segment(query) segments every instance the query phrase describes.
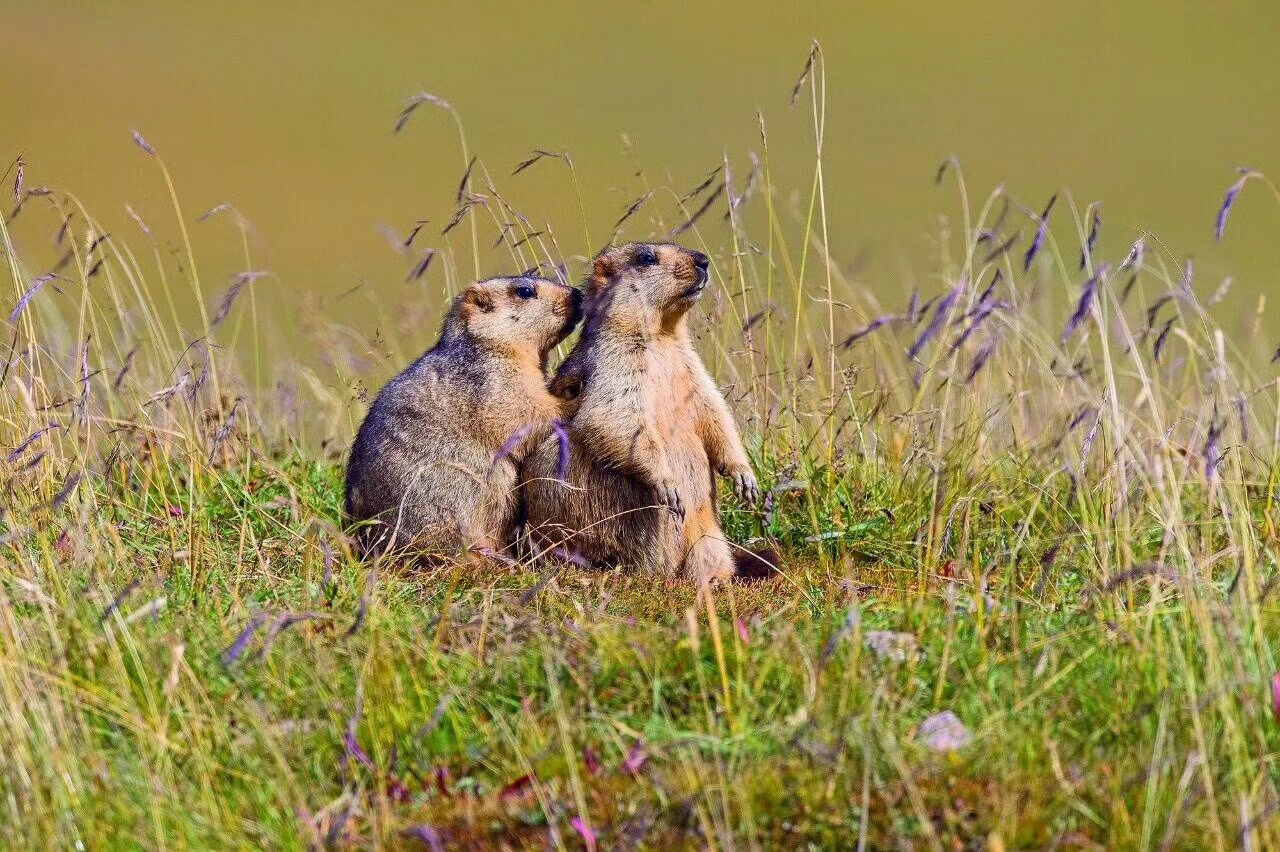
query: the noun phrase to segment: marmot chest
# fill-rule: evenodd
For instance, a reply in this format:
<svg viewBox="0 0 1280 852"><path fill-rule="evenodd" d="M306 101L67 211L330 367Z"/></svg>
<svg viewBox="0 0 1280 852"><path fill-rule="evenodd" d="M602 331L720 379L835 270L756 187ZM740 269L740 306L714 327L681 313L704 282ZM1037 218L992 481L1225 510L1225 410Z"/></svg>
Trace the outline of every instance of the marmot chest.
<svg viewBox="0 0 1280 852"><path fill-rule="evenodd" d="M644 396L649 420L655 431L671 449L682 448L688 445L688 449L701 452L701 442L697 435L697 426L700 403L696 394L697 385L684 352L673 346L652 347L646 354L642 374L638 377Z"/></svg>

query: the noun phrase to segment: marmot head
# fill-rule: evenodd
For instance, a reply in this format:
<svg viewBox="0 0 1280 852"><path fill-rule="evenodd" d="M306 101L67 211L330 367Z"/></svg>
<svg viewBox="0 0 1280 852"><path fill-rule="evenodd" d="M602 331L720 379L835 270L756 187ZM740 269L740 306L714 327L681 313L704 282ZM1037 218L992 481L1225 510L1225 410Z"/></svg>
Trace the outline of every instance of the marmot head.
<svg viewBox="0 0 1280 852"><path fill-rule="evenodd" d="M581 318L583 295L577 288L544 279L528 277L491 278L471 285L455 299L445 323L442 339L451 335L463 335L483 348L519 356L534 355L541 361L551 349L570 334Z"/></svg>
<svg viewBox="0 0 1280 852"><path fill-rule="evenodd" d="M658 321L661 327L670 328L679 322L698 299L708 282L709 259L705 254L673 244L643 244L631 243L606 249L595 258L591 277L586 285L587 299L592 314L627 314L628 319L639 313L645 313Z"/></svg>

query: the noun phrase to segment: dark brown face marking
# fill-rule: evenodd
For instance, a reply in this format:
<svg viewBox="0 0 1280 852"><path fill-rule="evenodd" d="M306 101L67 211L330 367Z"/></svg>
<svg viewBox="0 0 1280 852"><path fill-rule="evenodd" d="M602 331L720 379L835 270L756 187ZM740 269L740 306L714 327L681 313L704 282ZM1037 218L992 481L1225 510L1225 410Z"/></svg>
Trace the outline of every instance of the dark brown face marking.
<svg viewBox="0 0 1280 852"><path fill-rule="evenodd" d="M604 288L617 273L617 267L613 258L607 254L602 254L595 259L593 266L593 273L588 285L589 294L594 295Z"/></svg>

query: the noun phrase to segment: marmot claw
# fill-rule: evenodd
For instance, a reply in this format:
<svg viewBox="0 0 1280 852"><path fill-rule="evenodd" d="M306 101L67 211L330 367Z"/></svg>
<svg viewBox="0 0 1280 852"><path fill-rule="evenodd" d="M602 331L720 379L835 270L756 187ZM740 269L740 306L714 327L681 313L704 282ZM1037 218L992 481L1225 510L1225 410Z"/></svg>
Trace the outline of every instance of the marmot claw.
<svg viewBox="0 0 1280 852"><path fill-rule="evenodd" d="M734 493L740 500L752 505L756 504L760 498L760 493L758 483L754 474L748 467L730 471L728 475L731 479Z"/></svg>
<svg viewBox="0 0 1280 852"><path fill-rule="evenodd" d="M655 491L658 503L666 508L679 518L683 519L685 515L685 510L677 487L674 480L661 480L655 486Z"/></svg>

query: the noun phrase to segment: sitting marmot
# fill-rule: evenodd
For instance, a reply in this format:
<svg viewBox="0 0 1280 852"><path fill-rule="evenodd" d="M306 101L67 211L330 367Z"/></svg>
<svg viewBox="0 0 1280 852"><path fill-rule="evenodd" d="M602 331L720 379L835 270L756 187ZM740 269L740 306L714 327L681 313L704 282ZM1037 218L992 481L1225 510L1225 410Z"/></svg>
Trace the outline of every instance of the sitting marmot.
<svg viewBox="0 0 1280 852"><path fill-rule="evenodd" d="M546 354L570 333L582 315L582 293L573 287L535 278L496 278L471 285L451 303L438 343L381 389L358 432L347 467L345 505L349 519L360 525L356 536L363 557L390 550L441 553L470 548L495 554L510 544L519 520L518 463L548 433L561 405L546 389Z"/></svg>
<svg viewBox="0 0 1280 852"><path fill-rule="evenodd" d="M595 259L592 275L586 286L587 317L581 339L557 374L551 390L564 400L563 417L569 419L570 448L567 483L556 480L559 450L555 437L544 439L530 454L521 470L528 525L536 546L576 553L595 563L616 564L667 575L683 571L698 583L731 579L739 559L746 569L761 564L757 556L743 551L738 559L719 528L715 473L731 478L737 496L755 502L759 489L727 405L690 342L686 316L708 283L708 257L675 245L630 244L606 250Z"/></svg>

